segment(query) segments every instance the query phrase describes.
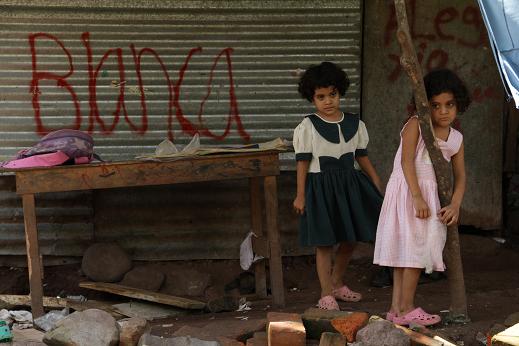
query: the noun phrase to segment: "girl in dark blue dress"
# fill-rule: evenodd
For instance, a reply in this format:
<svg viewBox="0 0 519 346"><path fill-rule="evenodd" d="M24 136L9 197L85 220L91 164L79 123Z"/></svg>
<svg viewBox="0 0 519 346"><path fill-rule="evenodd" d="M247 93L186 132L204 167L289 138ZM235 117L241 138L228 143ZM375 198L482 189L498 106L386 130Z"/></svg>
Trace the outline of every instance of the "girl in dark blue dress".
<svg viewBox="0 0 519 346"><path fill-rule="evenodd" d="M311 66L302 76L299 83L299 93L315 106L316 112L307 116L295 129L293 140L297 164L297 193L293 205L295 211L301 215L300 224L300 238L302 246L315 246L317 270L322 291L318 307L330 310L339 310L337 299L344 301L359 301L362 295L351 290L343 283L343 276L357 241L374 241L382 199L380 192L380 180L367 155L367 146L369 139L365 124L355 114L343 113L340 109L340 98L345 95L349 82L346 73L336 65L330 62L324 62L319 65ZM362 171L355 169L354 164L355 160ZM335 257L332 266L332 259L336 245Z"/></svg>

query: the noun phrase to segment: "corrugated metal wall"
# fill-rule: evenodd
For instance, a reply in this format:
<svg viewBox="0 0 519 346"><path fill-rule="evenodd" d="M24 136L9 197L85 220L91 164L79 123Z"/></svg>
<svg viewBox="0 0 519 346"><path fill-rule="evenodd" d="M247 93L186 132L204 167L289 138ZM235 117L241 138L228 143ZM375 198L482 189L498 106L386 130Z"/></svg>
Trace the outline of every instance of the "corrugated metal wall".
<svg viewBox="0 0 519 346"><path fill-rule="evenodd" d="M346 70L352 81L346 100L346 111L358 112L360 107L361 5L359 0L322 1L83 1L6 0L0 3L0 160L10 157L19 149L30 146L43 134L53 129L71 127L91 132L96 140L96 151L109 161L129 159L140 153L151 153L159 142L168 137L176 143L185 144L196 131L200 132L202 143L212 145L267 141L276 137L291 138L292 129L312 107L298 96L296 85L300 71L309 65L325 60L336 61ZM247 188L242 184L229 186L216 184L212 186L191 185L187 190L198 199L192 206L208 211L193 217L193 224L183 219L185 213L195 213L182 206L181 214L155 226L151 221L135 227L135 218L116 217L118 205L128 206L132 217L148 220L160 206L173 216L179 207L167 206L168 191L175 191L178 187L123 191L96 191L93 207L82 193L75 201L82 210L96 210L96 240L114 239L113 230L128 249L143 249L159 258L199 257L190 246L172 245L158 248L169 238L197 239L216 230L229 242L212 242L210 253L198 253L204 257L227 257L236 255L236 247L243 234L236 228L229 237L223 231L232 223L241 230L248 222L247 205L235 201L246 196ZM55 224L49 229L39 228L44 239L57 228L70 228L75 235L82 226L91 229L92 223L79 214L64 221L66 226ZM66 244L68 254L79 255L86 242ZM23 247L23 225L17 224L18 230L13 240ZM156 230L161 236L139 240L140 235ZM210 209L216 202L226 213L211 214ZM37 207L54 208L44 200L37 199ZM282 167L290 168L290 155L284 155ZM291 187L280 186L280 195L292 193ZM58 195L64 206L72 195ZM206 190L214 189L223 191L217 198ZM46 247L42 253L56 255L58 251ZM11 216L16 210L9 206L5 213ZM0 194L8 196L13 192L2 189ZM77 219L88 224L76 227ZM145 204L149 198L158 200ZM280 214L280 223L286 223Z"/></svg>
<svg viewBox="0 0 519 346"><path fill-rule="evenodd" d="M195 131L199 130L204 144L262 142L277 137L291 138L292 130L311 107L297 95L296 86L298 70L323 60L331 60L341 64L352 78L352 86L346 100L347 110L359 111L359 82L361 17L359 0L339 1L135 1L3 1L0 10L0 65L1 122L0 129L0 157L9 157L18 149L30 145L48 130L64 127L74 127L93 132L97 141L97 150L108 159L129 159L140 153L151 152L160 141L168 136L176 143L186 143Z"/></svg>

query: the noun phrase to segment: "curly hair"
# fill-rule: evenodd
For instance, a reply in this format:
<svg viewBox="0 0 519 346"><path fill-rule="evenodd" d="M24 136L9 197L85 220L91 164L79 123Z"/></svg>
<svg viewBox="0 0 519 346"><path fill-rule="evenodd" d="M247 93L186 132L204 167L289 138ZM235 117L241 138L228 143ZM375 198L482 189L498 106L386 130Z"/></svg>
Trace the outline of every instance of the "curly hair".
<svg viewBox="0 0 519 346"><path fill-rule="evenodd" d="M424 78L424 83L428 99L445 92L449 92L452 93L456 101L457 111L461 113L465 112L468 108L471 102L471 99L468 91L462 80L452 71L448 69L440 69L429 72Z"/></svg>
<svg viewBox="0 0 519 346"><path fill-rule="evenodd" d="M298 86L298 91L302 97L306 99L310 102L312 102L315 91L318 88L324 88L332 86L336 88L340 95L344 96L350 84L347 74L337 65L331 62L323 62L320 64L311 66L304 72L299 81Z"/></svg>

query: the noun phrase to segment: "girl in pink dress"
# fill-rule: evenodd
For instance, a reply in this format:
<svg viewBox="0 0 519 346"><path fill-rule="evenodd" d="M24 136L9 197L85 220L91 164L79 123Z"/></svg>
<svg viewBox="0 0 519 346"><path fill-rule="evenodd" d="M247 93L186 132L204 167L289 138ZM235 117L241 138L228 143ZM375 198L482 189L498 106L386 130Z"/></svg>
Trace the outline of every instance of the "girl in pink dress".
<svg viewBox="0 0 519 346"><path fill-rule="evenodd" d="M446 239L447 226L458 222L460 206L464 195L466 178L465 174L463 137L460 132L451 127L458 113L462 113L469 107L470 99L466 87L455 73L446 69L431 72L425 76L424 81L428 99L432 110L431 118L436 141L445 159L451 162L454 179L454 189L450 205L441 209L433 166L420 132L417 116L412 116L402 128L400 145L395 157L393 171L386 188L386 192L378 223L374 257L374 263L383 266L394 267L392 305L387 315L387 319L401 325L415 324L432 325L441 321L439 316L426 313L422 308L414 306L414 298L421 271L445 271L442 254Z"/></svg>

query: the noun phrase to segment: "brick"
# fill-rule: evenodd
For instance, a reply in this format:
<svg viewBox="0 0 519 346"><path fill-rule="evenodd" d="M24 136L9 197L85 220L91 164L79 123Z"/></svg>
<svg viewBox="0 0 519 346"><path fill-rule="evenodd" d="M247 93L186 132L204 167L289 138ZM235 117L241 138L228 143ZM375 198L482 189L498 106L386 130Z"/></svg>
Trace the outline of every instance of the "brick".
<svg viewBox="0 0 519 346"><path fill-rule="evenodd" d="M346 344L346 338L342 335L338 333L323 332L321 335L319 346L345 346Z"/></svg>
<svg viewBox="0 0 519 346"><path fill-rule="evenodd" d="M336 333L337 331L331 324L331 320L338 317L348 316L353 312L343 311L333 311L325 310L317 308L309 308L303 313L302 318L303 322L306 332L308 338L313 339L319 340L323 332L327 332Z"/></svg>
<svg viewBox="0 0 519 346"><path fill-rule="evenodd" d="M364 327L367 323L369 318L368 314L364 312L354 312L348 316L338 317L332 320L331 323L334 328L344 336L345 336L348 342L354 342L356 337L357 331Z"/></svg>
<svg viewBox="0 0 519 346"><path fill-rule="evenodd" d="M275 321L269 322L267 331L268 339L268 346L306 346L306 333L302 322L286 321Z"/></svg>
<svg viewBox="0 0 519 346"><path fill-rule="evenodd" d="M305 345L306 334L302 320L300 315L295 313L269 312L267 315L267 338L269 342L269 346L276 345L282 346L289 345Z"/></svg>

